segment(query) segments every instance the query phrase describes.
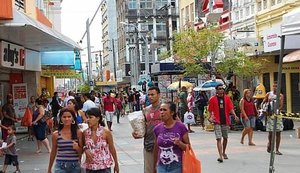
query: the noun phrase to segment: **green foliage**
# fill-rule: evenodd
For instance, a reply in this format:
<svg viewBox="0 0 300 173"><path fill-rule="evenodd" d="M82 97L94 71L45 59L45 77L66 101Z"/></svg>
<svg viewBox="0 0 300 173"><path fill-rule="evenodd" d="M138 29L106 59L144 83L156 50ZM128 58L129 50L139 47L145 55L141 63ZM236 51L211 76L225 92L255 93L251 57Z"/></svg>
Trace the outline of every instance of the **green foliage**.
<svg viewBox="0 0 300 173"><path fill-rule="evenodd" d="M207 28L200 31L196 31L193 29L189 29L179 33L175 34L175 38L173 46L173 50L175 62L181 65L185 70L187 74L202 74L206 71L199 65L202 60L207 57L212 53L214 54L220 47L224 37L222 33L218 32L216 28Z"/></svg>
<svg viewBox="0 0 300 173"><path fill-rule="evenodd" d="M170 57L170 51L164 50L166 51L162 51L158 56L159 60L164 60Z"/></svg>
<svg viewBox="0 0 300 173"><path fill-rule="evenodd" d="M79 89L81 93L85 93L90 92L90 87L86 81L85 83L79 86Z"/></svg>

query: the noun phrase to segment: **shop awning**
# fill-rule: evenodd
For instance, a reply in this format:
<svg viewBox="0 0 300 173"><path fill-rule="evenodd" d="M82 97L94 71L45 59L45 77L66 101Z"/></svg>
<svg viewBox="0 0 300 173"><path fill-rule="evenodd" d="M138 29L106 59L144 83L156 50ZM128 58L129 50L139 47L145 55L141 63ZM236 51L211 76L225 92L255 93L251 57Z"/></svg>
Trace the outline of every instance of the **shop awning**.
<svg viewBox="0 0 300 173"><path fill-rule="evenodd" d="M300 14L300 8L297 8L282 16L282 35L292 35L299 34L300 32L300 22L299 18Z"/></svg>
<svg viewBox="0 0 300 173"><path fill-rule="evenodd" d="M48 27L34 19L28 16L22 12L15 9L13 11L13 20L0 21L0 39L17 44L24 46L25 48L32 49L38 51L72 51L75 49L81 49L81 47L75 42L54 29Z"/></svg>
<svg viewBox="0 0 300 173"><path fill-rule="evenodd" d="M291 53L290 53L283 58L283 63L287 63L291 62L300 61L300 50L298 50L293 52Z"/></svg>

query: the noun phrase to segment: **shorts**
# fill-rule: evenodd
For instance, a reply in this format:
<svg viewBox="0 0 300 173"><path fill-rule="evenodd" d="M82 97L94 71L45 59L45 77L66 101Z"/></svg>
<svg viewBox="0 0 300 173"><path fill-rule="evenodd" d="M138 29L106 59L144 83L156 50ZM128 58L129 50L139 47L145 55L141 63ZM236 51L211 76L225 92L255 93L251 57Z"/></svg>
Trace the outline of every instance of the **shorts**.
<svg viewBox="0 0 300 173"><path fill-rule="evenodd" d="M114 112L105 111L105 115L106 121L111 122L112 122L114 114Z"/></svg>
<svg viewBox="0 0 300 173"><path fill-rule="evenodd" d="M268 132L272 132L274 128L274 119L270 117L267 117L266 131ZM277 118L276 130L274 131L279 132L283 131L283 125L282 118Z"/></svg>
<svg viewBox="0 0 300 173"><path fill-rule="evenodd" d="M19 165L18 160L18 156L16 155L11 155L7 154L5 155L5 159L4 163L5 165L9 165L13 164L13 166L18 166Z"/></svg>
<svg viewBox="0 0 300 173"><path fill-rule="evenodd" d="M222 137L224 138L228 138L228 134L229 128L227 125L222 125L216 124L215 123L214 128L216 139L221 139Z"/></svg>
<svg viewBox="0 0 300 173"><path fill-rule="evenodd" d="M175 162L175 161L169 164L165 164L167 165L161 164L161 163L157 165L157 172L160 173L182 173L182 162Z"/></svg>
<svg viewBox="0 0 300 173"><path fill-rule="evenodd" d="M255 121L256 123L256 117L254 116L249 116L247 121L244 117L243 119L242 117L241 122L246 129L248 127L255 128L256 124Z"/></svg>
<svg viewBox="0 0 300 173"><path fill-rule="evenodd" d="M57 162L55 165L55 169L54 173L80 173L81 171L81 170L79 162Z"/></svg>

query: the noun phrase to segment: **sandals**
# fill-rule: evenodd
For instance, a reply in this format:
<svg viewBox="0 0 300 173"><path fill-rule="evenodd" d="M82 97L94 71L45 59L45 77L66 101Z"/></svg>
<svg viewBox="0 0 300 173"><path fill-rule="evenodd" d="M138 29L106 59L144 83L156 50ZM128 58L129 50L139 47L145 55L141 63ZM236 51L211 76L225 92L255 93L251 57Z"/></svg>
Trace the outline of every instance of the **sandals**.
<svg viewBox="0 0 300 173"><path fill-rule="evenodd" d="M255 146L255 144L254 143L250 143L247 145L251 146Z"/></svg>
<svg viewBox="0 0 300 173"><path fill-rule="evenodd" d="M222 158L218 158L217 160L220 164L221 162L222 164L223 160Z"/></svg>
<svg viewBox="0 0 300 173"><path fill-rule="evenodd" d="M277 155L283 155L281 152L277 151L274 153Z"/></svg>
<svg viewBox="0 0 300 173"><path fill-rule="evenodd" d="M229 159L228 158L227 154L223 154L223 158L225 159Z"/></svg>

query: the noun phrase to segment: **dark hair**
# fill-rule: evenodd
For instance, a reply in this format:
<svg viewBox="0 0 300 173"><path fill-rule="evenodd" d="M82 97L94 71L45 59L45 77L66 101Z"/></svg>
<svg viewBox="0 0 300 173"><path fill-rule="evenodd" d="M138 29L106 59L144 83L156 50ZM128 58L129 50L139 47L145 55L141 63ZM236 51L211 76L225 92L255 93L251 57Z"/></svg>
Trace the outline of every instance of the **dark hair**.
<svg viewBox="0 0 300 173"><path fill-rule="evenodd" d="M222 86L220 87L223 87L223 84L220 83L216 85L215 89L216 89L217 91L218 87Z"/></svg>
<svg viewBox="0 0 300 173"><path fill-rule="evenodd" d="M93 107L95 108L91 108L86 111L86 115L91 115L96 117L99 118L99 122L98 122L101 126L105 126L104 121L103 123L103 118L101 112L99 108Z"/></svg>
<svg viewBox="0 0 300 173"><path fill-rule="evenodd" d="M64 125L61 121L62 115L66 112L67 112L71 113L73 120L73 121L71 125L71 138L72 140L77 139L78 139L77 135L78 125L76 120L76 116L75 112L71 109L67 108L62 108L60 111L59 116L58 131L61 131L63 129Z"/></svg>
<svg viewBox="0 0 300 173"><path fill-rule="evenodd" d="M36 105L43 105L43 100L41 98L38 98L34 101L38 104Z"/></svg>
<svg viewBox="0 0 300 173"><path fill-rule="evenodd" d="M67 103L72 102L75 106L75 111L78 111L79 109L79 107L77 101L74 99L69 99Z"/></svg>
<svg viewBox="0 0 300 173"><path fill-rule="evenodd" d="M172 116L175 121L177 118L177 110L176 112L177 109L176 104L174 102L170 101L166 101L166 102L161 103L163 104L167 104L168 105L171 112L173 112L173 115Z"/></svg>
<svg viewBox="0 0 300 173"><path fill-rule="evenodd" d="M89 93L84 93L83 96L88 97L86 98L91 99L91 94Z"/></svg>
<svg viewBox="0 0 300 173"><path fill-rule="evenodd" d="M7 127L10 128L14 131L16 131L16 126L15 125L11 125Z"/></svg>
<svg viewBox="0 0 300 173"><path fill-rule="evenodd" d="M157 94L161 93L160 92L160 90L157 86L153 86L149 88L148 91L151 90L156 90Z"/></svg>

